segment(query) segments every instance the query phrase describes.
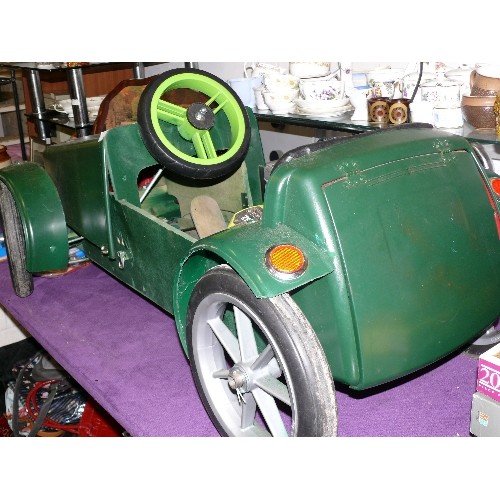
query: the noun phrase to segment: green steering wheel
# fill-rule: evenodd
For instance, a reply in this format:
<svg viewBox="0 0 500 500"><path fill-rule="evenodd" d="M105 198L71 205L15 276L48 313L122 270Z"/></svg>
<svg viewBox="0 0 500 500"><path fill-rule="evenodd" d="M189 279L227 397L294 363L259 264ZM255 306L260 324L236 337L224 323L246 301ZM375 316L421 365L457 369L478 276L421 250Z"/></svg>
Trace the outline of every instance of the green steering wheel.
<svg viewBox="0 0 500 500"><path fill-rule="evenodd" d="M166 170L182 176L194 179L214 179L231 173L240 166L248 150L250 139L250 129L248 115L239 97L224 81L205 71L194 69L175 69L161 74L147 85L139 101L137 118L142 139L151 154ZM187 90L191 96L196 96L195 102L188 103L184 98ZM175 102L184 100L182 105Z"/></svg>

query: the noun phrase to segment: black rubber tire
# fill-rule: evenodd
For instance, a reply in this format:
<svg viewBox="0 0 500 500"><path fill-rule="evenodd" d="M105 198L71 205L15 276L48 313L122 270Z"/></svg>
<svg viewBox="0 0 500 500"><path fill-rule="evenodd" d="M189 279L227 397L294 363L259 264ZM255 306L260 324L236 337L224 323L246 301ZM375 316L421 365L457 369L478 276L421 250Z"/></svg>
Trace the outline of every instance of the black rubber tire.
<svg viewBox="0 0 500 500"><path fill-rule="evenodd" d="M219 316L228 304L237 305L244 314L245 319L252 318L254 333L256 326L267 344L266 348L271 347L282 374L272 374L281 380L289 395L290 405L286 407L290 412L291 426L285 431L288 436L337 436L337 410L334 384L326 357L317 337L309 323L293 300L287 293L274 298L258 299L239 276L227 264L210 269L197 283L190 299L187 317L187 344L193 377L201 399L213 423L222 436L265 436L274 435L264 423L251 417L244 429L241 423L242 407L254 402L255 393L247 390L243 395L247 403L236 405L237 395L229 386L229 377L216 378L212 375L223 367L218 365L226 363L227 357L221 360L221 353L226 350L212 332L214 323L209 327L207 318L213 319L212 315ZM244 379L253 385L251 370L246 370ZM241 357L241 342L238 337L238 348Z"/></svg>
<svg viewBox="0 0 500 500"><path fill-rule="evenodd" d="M22 297L28 297L33 291L33 281L32 274L26 270L26 248L24 234L21 219L15 202L9 190L4 184L0 182L0 214L4 231L5 243L11 278L13 287L17 296Z"/></svg>
<svg viewBox="0 0 500 500"><path fill-rule="evenodd" d="M167 171L187 179L214 179L228 175L237 170L244 160L249 148L251 132L248 115L240 98L228 84L211 73L196 69L174 69L162 73L149 83L141 95L138 106L137 120L141 137L149 152ZM237 151L229 158L208 168L180 157L167 147L158 136L153 124L151 113L151 101L157 89L165 80L180 73L193 73L207 76L222 86L233 95L237 103L245 123L245 130L243 142Z"/></svg>

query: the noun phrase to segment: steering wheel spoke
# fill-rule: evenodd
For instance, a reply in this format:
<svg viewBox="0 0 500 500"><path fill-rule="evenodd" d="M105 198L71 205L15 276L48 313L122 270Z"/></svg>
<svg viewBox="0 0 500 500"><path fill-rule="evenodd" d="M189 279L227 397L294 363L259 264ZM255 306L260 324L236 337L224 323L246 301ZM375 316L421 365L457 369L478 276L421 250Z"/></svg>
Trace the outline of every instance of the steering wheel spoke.
<svg viewBox="0 0 500 500"><path fill-rule="evenodd" d="M192 141L198 158L208 159L217 157L217 153L213 143L212 139L208 130L204 131L199 131L193 134Z"/></svg>
<svg viewBox="0 0 500 500"><path fill-rule="evenodd" d="M159 119L168 123L179 126L183 124L186 120L186 109L180 106L163 100L159 100L157 106L157 113Z"/></svg>
<svg viewBox="0 0 500 500"><path fill-rule="evenodd" d="M228 100L223 98L218 102L218 105L212 110L215 116L215 114L216 114L223 109L226 104L228 104ZM208 100L205 104L208 106L218 97L220 96L218 95Z"/></svg>

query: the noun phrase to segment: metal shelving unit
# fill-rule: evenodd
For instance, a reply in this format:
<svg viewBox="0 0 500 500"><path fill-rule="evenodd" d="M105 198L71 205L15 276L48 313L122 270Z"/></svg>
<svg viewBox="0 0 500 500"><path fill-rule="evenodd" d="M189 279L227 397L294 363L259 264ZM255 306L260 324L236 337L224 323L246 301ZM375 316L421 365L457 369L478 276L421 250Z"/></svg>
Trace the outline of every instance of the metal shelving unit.
<svg viewBox="0 0 500 500"><path fill-rule="evenodd" d="M13 105L1 106L0 104L0 113L15 112L18 132L17 136L4 136L3 123L0 116L0 136L2 136L1 143L6 146L19 143L21 147L22 158L26 161L27 157L26 148L25 144L27 140L23 128L21 111L25 109L25 105L20 102L17 86L16 68L10 68L10 76L0 76L0 86L10 85L12 89L13 99Z"/></svg>

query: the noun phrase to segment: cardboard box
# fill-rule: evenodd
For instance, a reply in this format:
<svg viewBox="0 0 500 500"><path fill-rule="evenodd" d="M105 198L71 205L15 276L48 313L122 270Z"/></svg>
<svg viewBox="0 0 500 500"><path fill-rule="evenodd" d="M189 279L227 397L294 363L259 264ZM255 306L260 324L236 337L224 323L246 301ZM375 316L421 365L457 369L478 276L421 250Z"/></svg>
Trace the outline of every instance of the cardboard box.
<svg viewBox="0 0 500 500"><path fill-rule="evenodd" d="M497 344L479 356L479 362L477 378L477 384L476 388L478 392L480 392L493 399L500 402L500 344Z"/></svg>
<svg viewBox="0 0 500 500"><path fill-rule="evenodd" d="M478 437L496 437L500 436L500 403L497 402L481 393L478 392L474 393L471 411L471 416L470 433Z"/></svg>

